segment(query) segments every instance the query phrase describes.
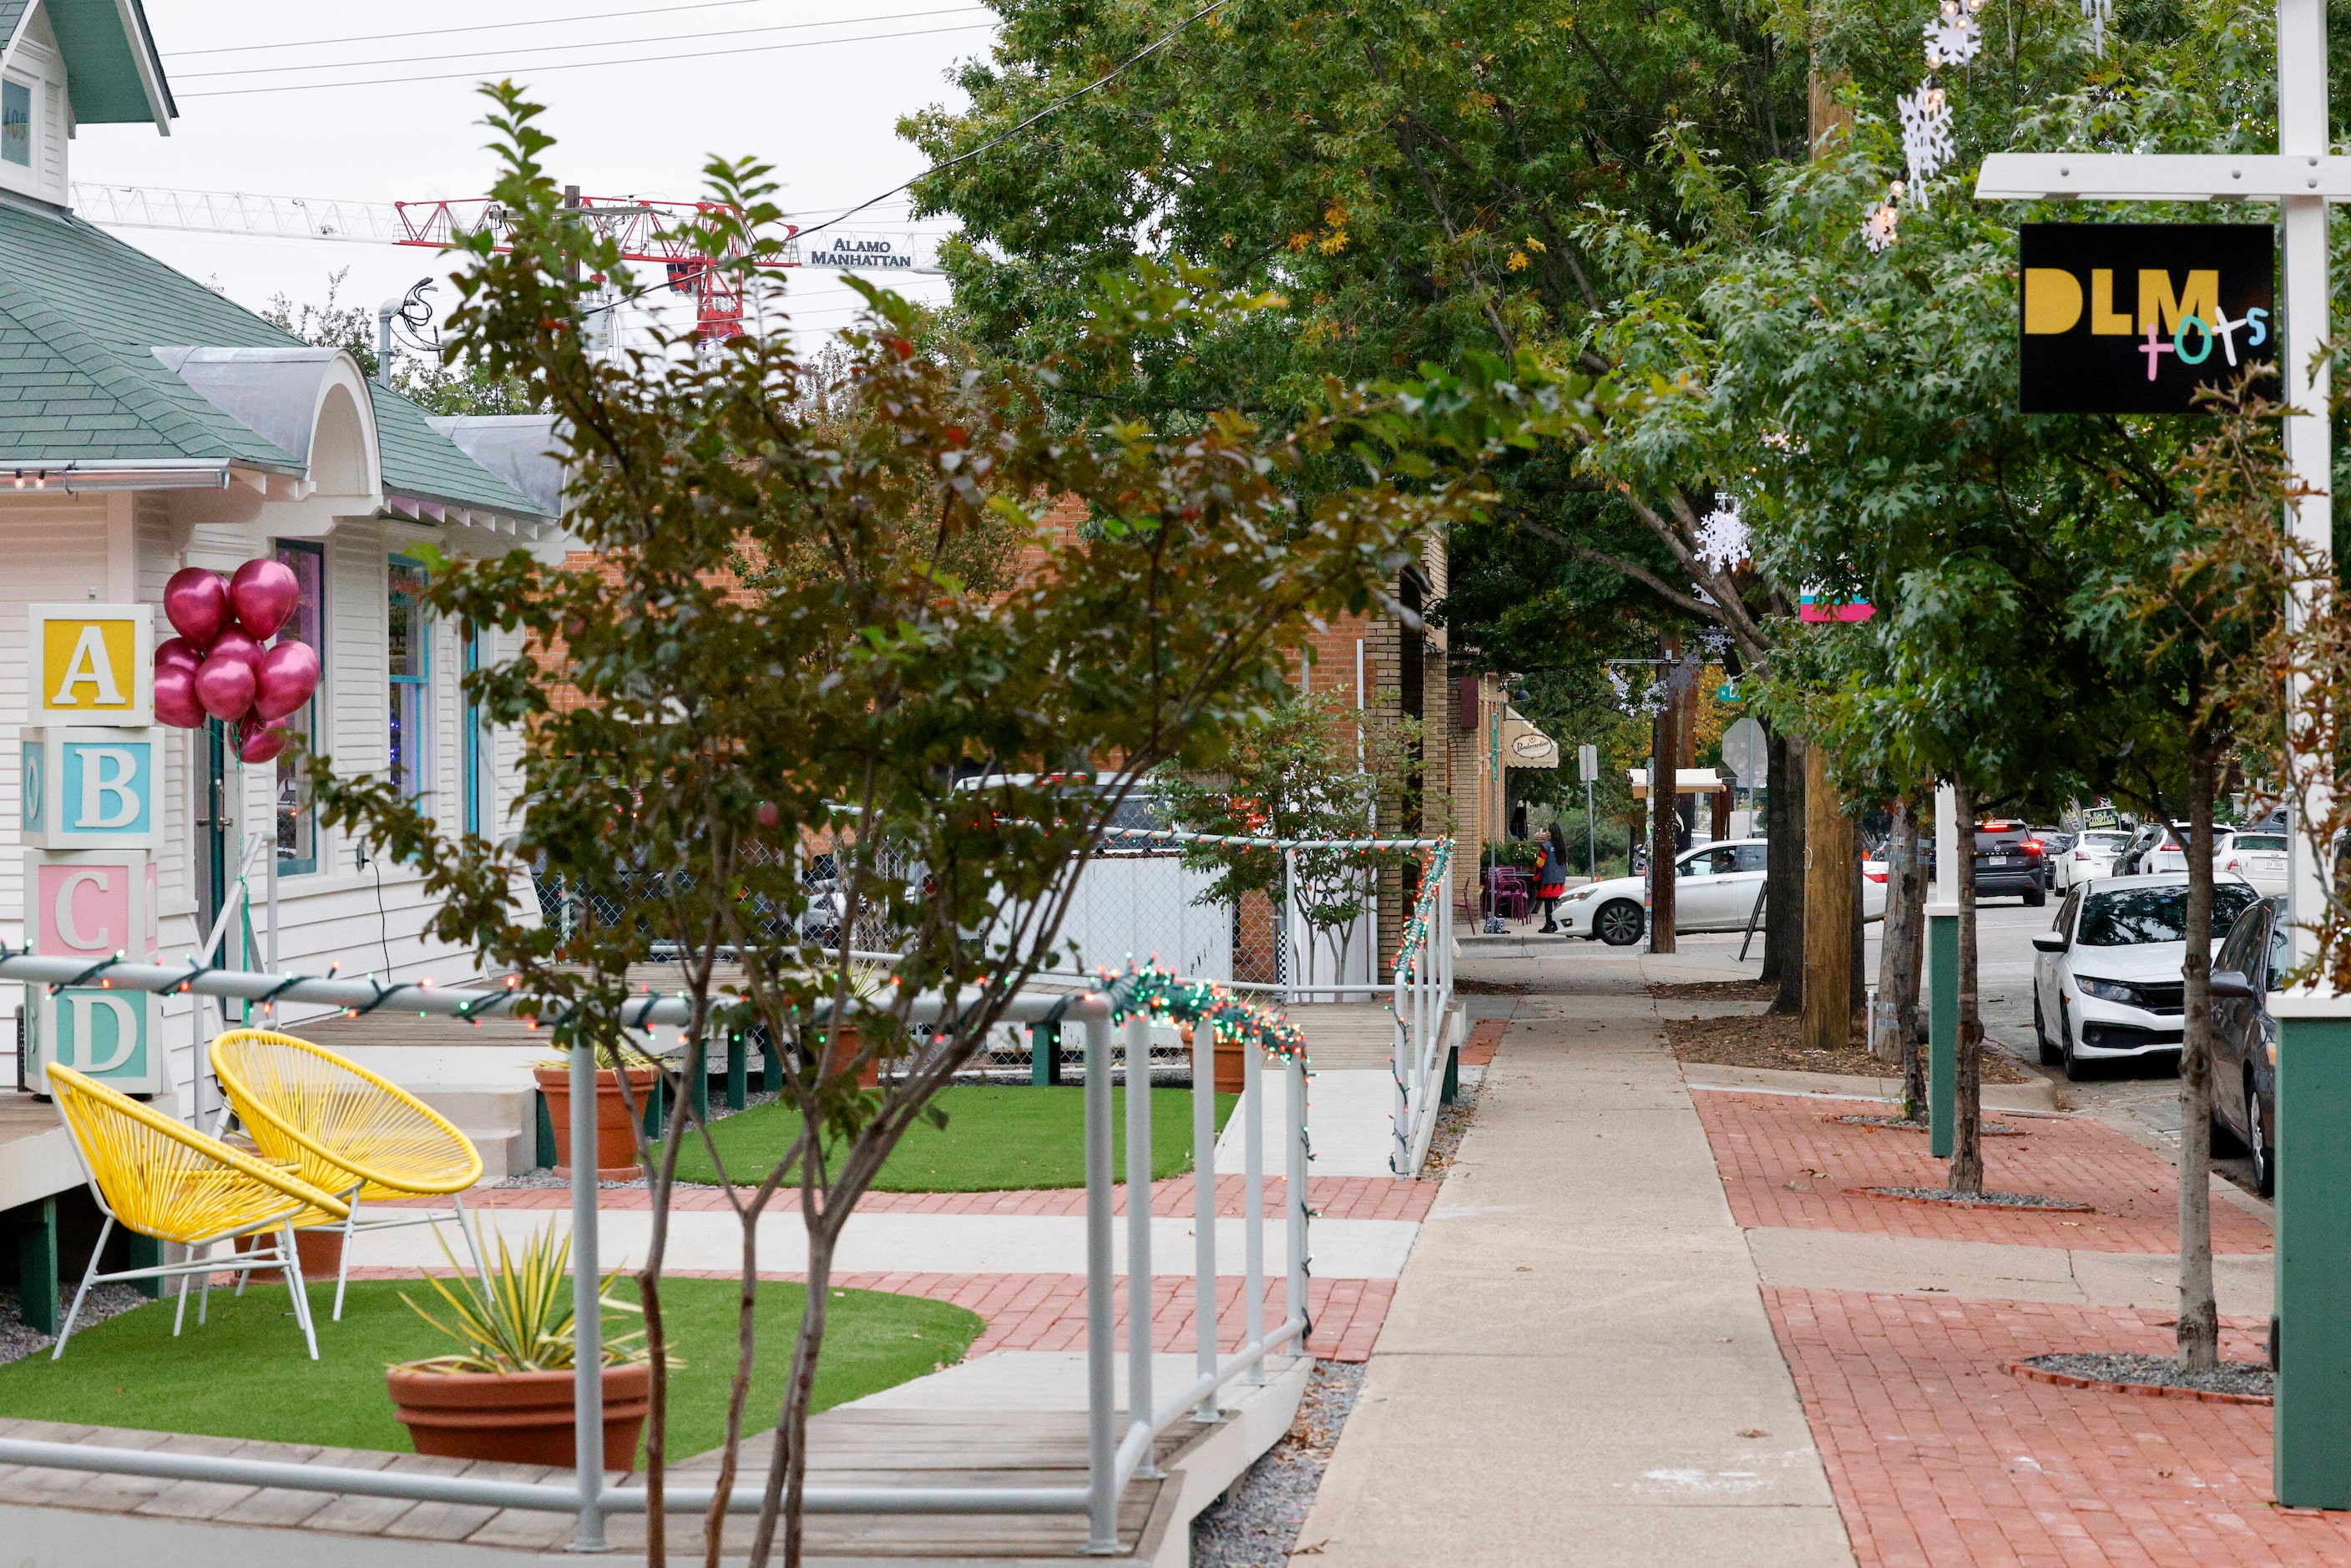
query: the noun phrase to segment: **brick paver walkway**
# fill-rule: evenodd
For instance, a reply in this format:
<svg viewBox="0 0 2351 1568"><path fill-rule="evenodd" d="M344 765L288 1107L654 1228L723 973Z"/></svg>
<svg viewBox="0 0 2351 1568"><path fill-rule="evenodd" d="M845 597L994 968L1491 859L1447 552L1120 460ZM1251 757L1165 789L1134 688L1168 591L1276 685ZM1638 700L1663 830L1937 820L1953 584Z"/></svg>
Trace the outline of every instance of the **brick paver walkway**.
<svg viewBox="0 0 2351 1568"><path fill-rule="evenodd" d="M1083 1188L958 1193L871 1193L858 1204L861 1213L1077 1216L1086 1211ZM1426 1218L1438 1188L1436 1182L1402 1182L1390 1177L1310 1177L1307 1190L1316 1216L1324 1218L1423 1220ZM466 1193L465 1202L478 1207L540 1210L568 1210L570 1199L568 1187L482 1187ZM1188 1175L1153 1183L1152 1211L1156 1216L1183 1218L1195 1213L1195 1188ZM674 1190L672 1207L675 1212L721 1212L731 1207L726 1195L713 1187L682 1186ZM1217 1213L1230 1218L1244 1215L1247 1178L1230 1174L1217 1178ZM650 1193L643 1187L609 1189L601 1194L599 1207L614 1211L650 1209ZM1278 1219L1287 1200L1287 1179L1270 1178L1265 1185L1264 1213ZM1114 1212L1125 1213L1123 1185L1115 1191ZM445 1207L445 1199L415 1200L410 1207ZM787 1208L798 1201L788 1195L782 1201Z"/></svg>
<svg viewBox="0 0 2351 1568"><path fill-rule="evenodd" d="M1085 1281L1069 1274L967 1274L856 1271L834 1276L838 1286L923 1296L964 1306L987 1320L987 1326L972 1348L973 1355L997 1350L1079 1351L1084 1349L1086 1324ZM1311 1279L1308 1290L1311 1328L1308 1349L1317 1357L1354 1363L1367 1360L1395 1291L1395 1281ZM1194 1286L1189 1277L1164 1276L1155 1279L1152 1326L1155 1347L1165 1352L1194 1350ZM1238 1349L1246 1328L1241 1279L1225 1278L1218 1283L1217 1333L1221 1349ZM417 1270L354 1267L352 1280L414 1279ZM1271 1280L1266 1312L1269 1323L1279 1323L1286 1299L1286 1281ZM1116 1325L1122 1349L1125 1343L1126 1294L1123 1277L1116 1292ZM736 1278L721 1270L668 1270L668 1278ZM800 1281L801 1274L761 1272L762 1280Z"/></svg>
<svg viewBox="0 0 2351 1568"><path fill-rule="evenodd" d="M2094 1205L2093 1214L2035 1212L1888 1201L1855 1191L1869 1186L1942 1186L1948 1163L1928 1157L1924 1134L1868 1128L1833 1121L1840 1114L1884 1114L1885 1106L1869 1103L1703 1092L1693 1094L1735 1217L1741 1228L1792 1228L2121 1252L2174 1252L2178 1237L2178 1186L2171 1166L2157 1155L2087 1118L2004 1118L2026 1135L1985 1139L1986 1186L1994 1189L2033 1193ZM2261 1220L2217 1198L2212 1205L2213 1247L2224 1254L2270 1251L2272 1233Z"/></svg>
<svg viewBox="0 0 2351 1568"><path fill-rule="evenodd" d="M2351 1517L2275 1508L2270 1489L2271 1410L2067 1389L2018 1378L2000 1367L2028 1355L2062 1350L2168 1352L2173 1343L2167 1313L1764 1287L1764 1297L1861 1563L1899 1568L2008 1564L2351 1564ZM2259 1360L2263 1324L2231 1319L2224 1324L2223 1355Z"/></svg>

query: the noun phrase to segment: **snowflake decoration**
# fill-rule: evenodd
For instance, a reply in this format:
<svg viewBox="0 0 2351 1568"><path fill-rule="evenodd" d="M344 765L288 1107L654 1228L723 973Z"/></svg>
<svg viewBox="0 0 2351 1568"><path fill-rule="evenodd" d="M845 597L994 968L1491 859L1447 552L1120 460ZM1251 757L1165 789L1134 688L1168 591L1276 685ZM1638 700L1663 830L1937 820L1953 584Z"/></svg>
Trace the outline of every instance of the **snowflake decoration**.
<svg viewBox="0 0 2351 1568"><path fill-rule="evenodd" d="M1980 47L1981 36L1973 15L1954 0L1945 0L1939 15L1924 25L1927 63L1930 70L1949 65L1967 65L1975 57Z"/></svg>
<svg viewBox="0 0 2351 1568"><path fill-rule="evenodd" d="M1900 214L1890 198L1872 209L1865 225L1864 235L1865 243L1873 255L1881 253L1898 241L1896 227Z"/></svg>
<svg viewBox="0 0 2351 1568"><path fill-rule="evenodd" d="M1926 183L1948 164L1956 154L1952 136L1952 112L1946 92L1930 82L1922 82L1917 92L1897 99L1904 150L1919 206L1927 206Z"/></svg>
<svg viewBox="0 0 2351 1568"><path fill-rule="evenodd" d="M1697 539L1697 556L1711 569L1722 572L1750 559L1749 535L1735 497L1718 493L1716 508L1700 520Z"/></svg>
<svg viewBox="0 0 2351 1568"><path fill-rule="evenodd" d="M2090 33L2095 51L2103 57L2105 37L2112 12L2112 0L2080 0L2082 15Z"/></svg>

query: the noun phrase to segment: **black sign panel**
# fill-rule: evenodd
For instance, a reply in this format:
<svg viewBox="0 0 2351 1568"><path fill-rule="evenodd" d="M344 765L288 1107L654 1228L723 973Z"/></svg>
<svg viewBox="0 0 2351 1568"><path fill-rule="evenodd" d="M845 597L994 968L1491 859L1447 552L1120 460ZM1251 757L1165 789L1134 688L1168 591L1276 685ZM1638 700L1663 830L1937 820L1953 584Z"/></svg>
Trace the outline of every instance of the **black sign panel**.
<svg viewBox="0 0 2351 1568"><path fill-rule="evenodd" d="M2278 344L2273 230L2269 225L2116 224L2026 224L2021 227L2020 397L2024 413L2192 413L2199 388L2231 384L2251 363L2275 363Z"/></svg>

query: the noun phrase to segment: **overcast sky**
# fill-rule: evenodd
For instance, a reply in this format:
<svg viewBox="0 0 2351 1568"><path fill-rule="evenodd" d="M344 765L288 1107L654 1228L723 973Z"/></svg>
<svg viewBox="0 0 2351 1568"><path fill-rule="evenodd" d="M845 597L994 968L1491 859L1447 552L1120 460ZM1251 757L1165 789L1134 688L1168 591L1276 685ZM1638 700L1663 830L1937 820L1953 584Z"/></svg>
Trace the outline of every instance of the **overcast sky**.
<svg viewBox="0 0 2351 1568"><path fill-rule="evenodd" d="M921 172L923 160L893 130L904 111L965 101L946 79L953 64L988 47L994 14L957 0L370 0L324 5L280 0L146 0L182 113L168 139L138 125L88 126L70 153L76 182L383 201L481 194L492 172L475 84L510 74L549 110L541 123L559 140L552 164L590 194L691 198L709 154L754 155L775 165L788 211L827 216ZM256 308L275 294L323 302L329 273L349 267L343 299L370 306L447 267L425 250L320 241L219 236L136 229L122 237ZM798 276L796 324L829 331L848 319L855 296L813 269ZM906 232L903 198L854 220L862 230ZM915 297L944 298L944 279L894 276L893 285Z"/></svg>

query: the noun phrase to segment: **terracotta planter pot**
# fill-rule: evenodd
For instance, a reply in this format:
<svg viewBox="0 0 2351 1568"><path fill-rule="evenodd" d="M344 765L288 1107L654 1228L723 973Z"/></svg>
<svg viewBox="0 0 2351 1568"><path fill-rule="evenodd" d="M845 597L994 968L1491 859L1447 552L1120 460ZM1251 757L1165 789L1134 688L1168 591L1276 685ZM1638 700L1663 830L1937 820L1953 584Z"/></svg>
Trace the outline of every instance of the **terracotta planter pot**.
<svg viewBox="0 0 2351 1568"><path fill-rule="evenodd" d="M626 1180L639 1173L630 1101L623 1101L617 1070L598 1071L596 1158L600 1179ZM572 1164L570 1122L570 1077L568 1068L546 1067L534 1069L537 1084L546 1098L554 1137L558 1171L568 1173ZM628 1068L629 1092L638 1115L642 1114L656 1077L652 1067Z"/></svg>
<svg viewBox="0 0 2351 1568"><path fill-rule="evenodd" d="M853 1025L831 1030L827 1035L822 1074L829 1079L847 1071L862 1049L861 1030ZM862 1088L878 1087L880 1064L878 1058L865 1062L858 1072L857 1083Z"/></svg>
<svg viewBox="0 0 2351 1568"><path fill-rule="evenodd" d="M418 1454L570 1468L574 1462L574 1375L569 1371L516 1374L447 1373L409 1364L389 1367L386 1377L398 1420L407 1427ZM602 1369L603 1464L608 1470L633 1470L641 1434L650 1406L650 1364L642 1363Z"/></svg>
<svg viewBox="0 0 2351 1568"><path fill-rule="evenodd" d="M340 1228L299 1229L295 1233L297 1252L306 1284L315 1284L322 1281L331 1283L339 1273L343 1254L344 1235ZM257 1237L236 1238L232 1244L237 1253L251 1250L257 1245L264 1248L276 1246L275 1233ZM256 1283L283 1282L283 1270L279 1269L255 1270L249 1278Z"/></svg>
<svg viewBox="0 0 2351 1568"><path fill-rule="evenodd" d="M1246 1081L1245 1042L1218 1038L1214 1044L1213 1089L1217 1093L1239 1094L1244 1091Z"/></svg>

